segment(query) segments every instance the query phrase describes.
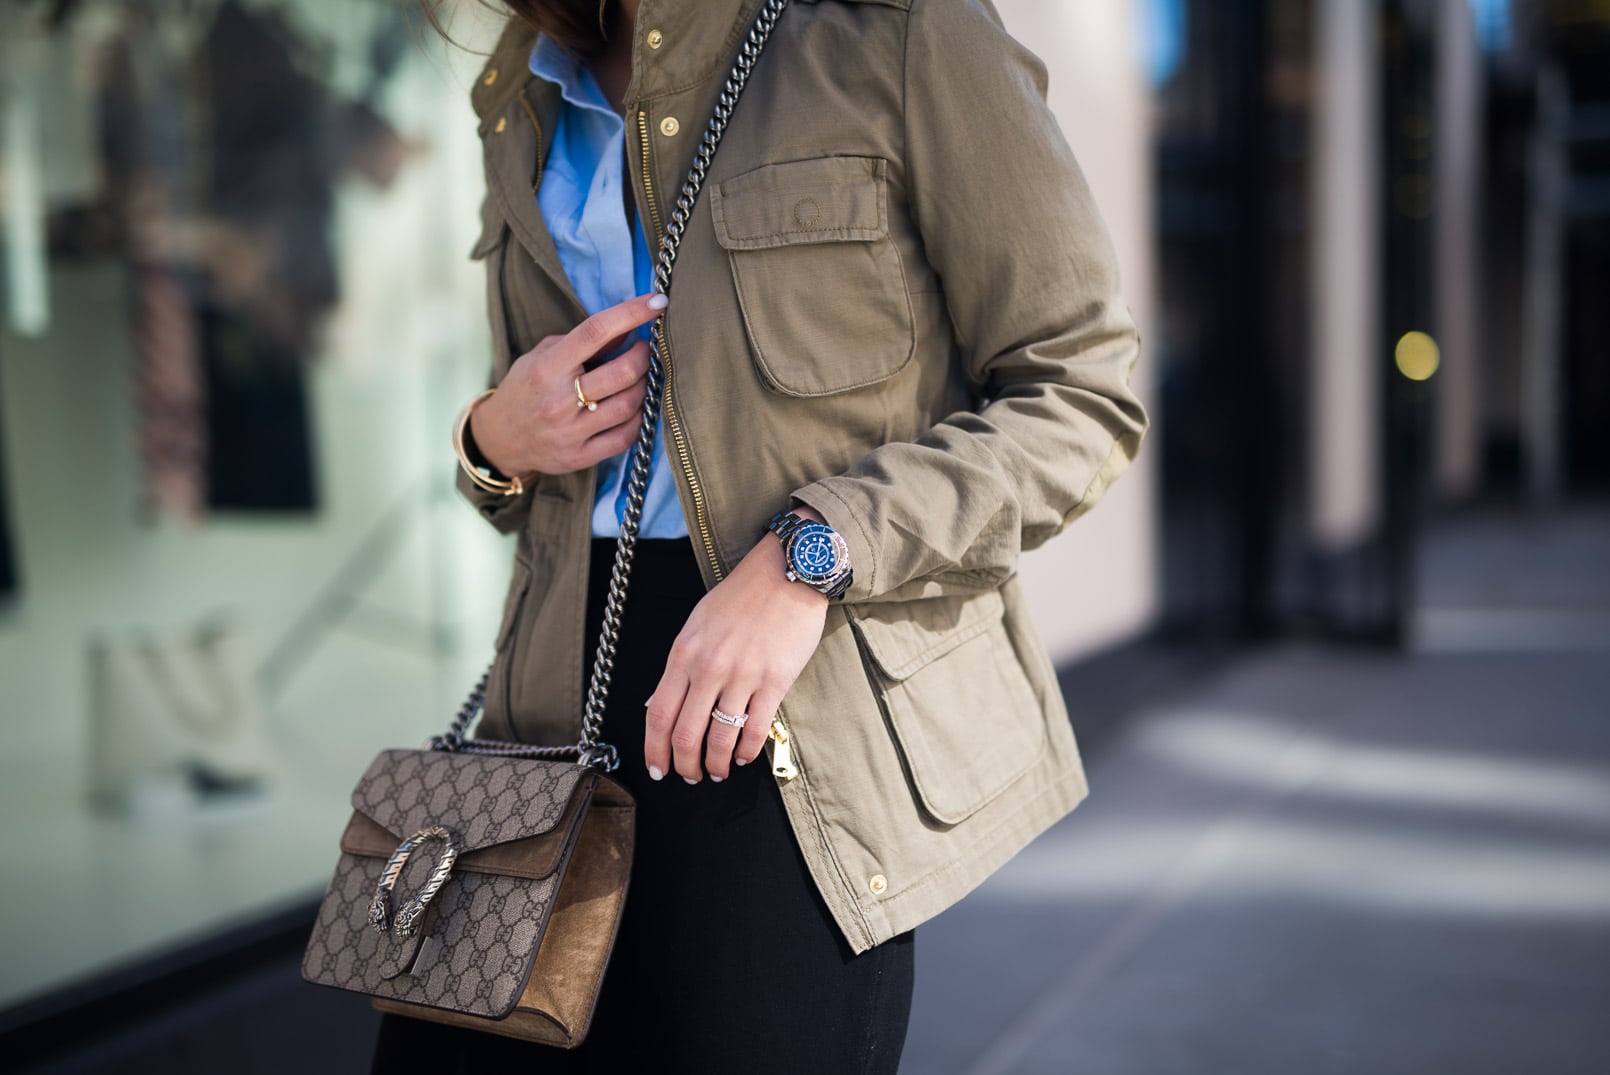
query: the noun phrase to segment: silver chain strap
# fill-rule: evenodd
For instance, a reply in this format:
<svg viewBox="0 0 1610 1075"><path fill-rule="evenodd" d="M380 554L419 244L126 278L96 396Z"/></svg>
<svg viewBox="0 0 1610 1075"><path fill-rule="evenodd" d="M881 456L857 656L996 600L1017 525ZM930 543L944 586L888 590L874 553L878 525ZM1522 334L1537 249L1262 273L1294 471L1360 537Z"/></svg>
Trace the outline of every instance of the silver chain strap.
<svg viewBox="0 0 1610 1075"><path fill-rule="evenodd" d="M491 669L483 673L444 735L431 738L426 745L431 750L548 759L576 758L578 763L612 771L620 764L616 747L601 741L602 725L627 589L649 479L664 382L664 313L652 323L645 399L627 481L628 502L616 548L603 621L584 708L580 741L576 745L551 747L513 742L465 738L466 729L482 707ZM678 249L709 168L751 72L789 0L766 0L741 47L708 123L659 245L654 288L657 293L669 294Z"/></svg>

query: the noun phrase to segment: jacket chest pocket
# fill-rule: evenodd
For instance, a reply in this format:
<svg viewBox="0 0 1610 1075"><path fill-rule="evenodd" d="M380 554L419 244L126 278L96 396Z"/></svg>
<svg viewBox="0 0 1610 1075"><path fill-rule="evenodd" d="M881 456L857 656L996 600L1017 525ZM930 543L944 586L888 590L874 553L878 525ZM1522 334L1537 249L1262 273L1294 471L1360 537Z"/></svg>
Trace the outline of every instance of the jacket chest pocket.
<svg viewBox="0 0 1610 1075"><path fill-rule="evenodd" d="M826 157L764 166L723 182L712 191L711 210L717 242L726 250L753 356L764 382L774 391L788 396L811 397L853 390L894 376L911 360L915 347L914 320L899 252L889 235L886 160L866 157Z"/></svg>
<svg viewBox="0 0 1610 1075"><path fill-rule="evenodd" d="M1043 709L1017 657L1003 619L1004 601L996 590L968 597L936 597L890 605L872 604L856 608L850 620L870 665L869 673L906 766L917 799L929 816L944 824L960 823L999 795L1037 763L1045 750L1046 728Z"/></svg>

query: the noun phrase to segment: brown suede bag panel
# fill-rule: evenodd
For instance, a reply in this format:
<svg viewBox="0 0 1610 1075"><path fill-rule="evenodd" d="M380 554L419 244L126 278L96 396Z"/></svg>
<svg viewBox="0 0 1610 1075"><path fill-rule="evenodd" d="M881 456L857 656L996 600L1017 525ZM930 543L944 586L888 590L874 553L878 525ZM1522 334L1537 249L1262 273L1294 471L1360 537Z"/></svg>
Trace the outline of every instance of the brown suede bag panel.
<svg viewBox="0 0 1610 1075"><path fill-rule="evenodd" d="M580 1042L570 1038L551 1021L540 1013L517 1009L504 1019L494 1020L449 1010L431 1008L374 996L371 1004L376 1010L408 1017L565 1048L574 1048Z"/></svg>
<svg viewBox="0 0 1610 1075"><path fill-rule="evenodd" d="M615 790L613 783L601 779L562 885L532 973L516 1009L533 1009L551 1014L577 1041L584 1037L615 939L628 886L635 831L635 806L630 803L606 805L607 789Z"/></svg>

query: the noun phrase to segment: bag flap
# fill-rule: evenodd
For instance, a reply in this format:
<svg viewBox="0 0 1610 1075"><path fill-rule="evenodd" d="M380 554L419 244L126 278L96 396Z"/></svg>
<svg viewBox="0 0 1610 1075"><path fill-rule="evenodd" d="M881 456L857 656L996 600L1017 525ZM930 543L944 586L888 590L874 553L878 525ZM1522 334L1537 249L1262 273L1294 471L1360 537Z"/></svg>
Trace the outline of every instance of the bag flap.
<svg viewBox="0 0 1610 1075"><path fill-rule="evenodd" d="M583 785L578 785L561 820L549 831L460 853L454 871L469 871L536 880L549 876L563 861L565 850L584 810L592 796ZM402 839L359 811L354 811L342 836L340 846L343 852L379 859L390 858ZM427 858L434 850L426 850Z"/></svg>
<svg viewBox="0 0 1610 1075"><path fill-rule="evenodd" d="M827 157L762 166L719 184L712 193L711 212L718 243L727 250L758 250L793 244L853 240L868 241L886 236L885 176L887 161L869 157Z"/></svg>
<svg viewBox="0 0 1610 1075"><path fill-rule="evenodd" d="M573 762L460 754L419 750L392 750L377 755L351 795L351 806L385 832L390 844L380 855L388 857L407 836L436 824L455 834L462 856L485 849L550 833L563 836L566 817L573 827L581 806L597 783L597 774ZM366 848L379 839L373 832L363 841Z"/></svg>
<svg viewBox="0 0 1610 1075"><path fill-rule="evenodd" d="M874 602L852 607L852 623L876 667L890 680L903 680L927 664L988 629L1004 615L1004 602L998 590L966 595L950 595L890 603Z"/></svg>

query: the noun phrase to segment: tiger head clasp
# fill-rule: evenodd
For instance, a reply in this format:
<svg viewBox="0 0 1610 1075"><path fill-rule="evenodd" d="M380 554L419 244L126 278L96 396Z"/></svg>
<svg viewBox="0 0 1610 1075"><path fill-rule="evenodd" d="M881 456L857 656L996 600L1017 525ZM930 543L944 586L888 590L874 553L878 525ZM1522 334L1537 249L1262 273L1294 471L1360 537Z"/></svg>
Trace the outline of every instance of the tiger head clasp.
<svg viewBox="0 0 1610 1075"><path fill-rule="evenodd" d="M418 831L403 841L387 861L368 912L368 918L375 931L383 935L393 928L398 938L410 938L417 930L429 903L449 878L459 853L457 842L448 830L439 826L431 826ZM434 840L443 843L443 849L425 885L392 919L391 896L397 880L412 854L420 845Z"/></svg>

